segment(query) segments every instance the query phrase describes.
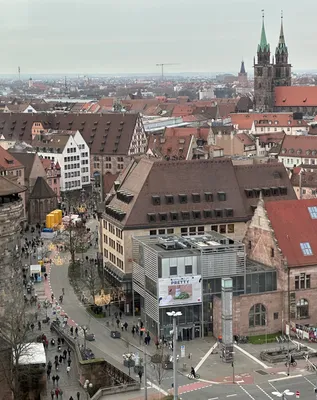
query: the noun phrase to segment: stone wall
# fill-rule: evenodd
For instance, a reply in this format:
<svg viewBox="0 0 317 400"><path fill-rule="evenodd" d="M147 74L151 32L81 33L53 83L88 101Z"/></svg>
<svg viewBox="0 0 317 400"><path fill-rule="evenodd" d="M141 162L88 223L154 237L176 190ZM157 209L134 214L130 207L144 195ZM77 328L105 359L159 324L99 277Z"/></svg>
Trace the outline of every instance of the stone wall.
<svg viewBox="0 0 317 400"><path fill-rule="evenodd" d="M18 197L15 199L11 199L11 202L3 203L0 204L0 244L1 242L0 251L0 272L1 276L0 287L0 297L3 295L6 287L6 279L11 278L14 272L13 267L21 267L20 248L20 226L21 216L23 212L23 204L21 199Z"/></svg>

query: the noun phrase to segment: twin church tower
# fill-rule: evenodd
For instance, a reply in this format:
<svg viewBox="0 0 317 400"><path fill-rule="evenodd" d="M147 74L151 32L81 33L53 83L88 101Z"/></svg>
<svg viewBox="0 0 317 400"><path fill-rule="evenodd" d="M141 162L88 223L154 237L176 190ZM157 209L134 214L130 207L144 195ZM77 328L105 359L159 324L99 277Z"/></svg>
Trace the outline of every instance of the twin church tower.
<svg viewBox="0 0 317 400"><path fill-rule="evenodd" d="M264 13L262 16L262 27L260 44L258 45L257 54L257 63L254 58L254 108L259 111L273 111L275 103L274 89L278 86L291 86L291 65L288 61L288 49L285 42L283 23L283 15L281 15L281 24L279 41L275 51L275 60L273 55L271 60L270 44L267 41L264 22Z"/></svg>

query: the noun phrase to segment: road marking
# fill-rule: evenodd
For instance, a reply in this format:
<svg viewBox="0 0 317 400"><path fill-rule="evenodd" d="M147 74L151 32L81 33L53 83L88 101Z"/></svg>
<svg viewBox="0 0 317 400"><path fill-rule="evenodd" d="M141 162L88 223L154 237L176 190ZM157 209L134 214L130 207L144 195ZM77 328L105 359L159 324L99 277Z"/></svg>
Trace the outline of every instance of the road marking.
<svg viewBox="0 0 317 400"><path fill-rule="evenodd" d="M274 382L278 381L291 379L295 378L302 377L302 374L298 374L298 375L287 376L285 377L279 378L268 380L268 382Z"/></svg>
<svg viewBox="0 0 317 400"><path fill-rule="evenodd" d="M239 384L238 386L253 400L255 400L255 399L244 387Z"/></svg>
<svg viewBox="0 0 317 400"><path fill-rule="evenodd" d="M147 381L147 384L151 386L153 388L160 392L166 396L167 396L170 394L158 386L153 383L149 381Z"/></svg>
<svg viewBox="0 0 317 400"><path fill-rule="evenodd" d="M304 345L301 343L297 341L293 341L293 340L291 341L297 345L301 346L305 346L310 350L314 352L315 352L315 349L309 346L305 343Z"/></svg>
<svg viewBox="0 0 317 400"><path fill-rule="evenodd" d="M265 391L263 391L265 390L258 385L256 385L259 390L260 390L268 397L272 400L275 400Z"/></svg>
<svg viewBox="0 0 317 400"><path fill-rule="evenodd" d="M225 397L229 398L227 397L234 397L238 395L236 394L230 394Z"/></svg>
<svg viewBox="0 0 317 400"><path fill-rule="evenodd" d="M218 400L219 398L220 397L216 397L208 399L209 400Z"/></svg>
<svg viewBox="0 0 317 400"><path fill-rule="evenodd" d="M316 385L308 379L308 378L304 376L304 379L309 382L312 386L316 387Z"/></svg>
<svg viewBox="0 0 317 400"><path fill-rule="evenodd" d="M202 358L195 368L196 373L199 369L210 355L213 351L218 345L217 341Z"/></svg>
<svg viewBox="0 0 317 400"><path fill-rule="evenodd" d="M264 368L267 369L271 368L271 367L266 365L266 364L259 360L251 354L237 345L234 345L234 347L241 351L241 352L254 361L260 365Z"/></svg>

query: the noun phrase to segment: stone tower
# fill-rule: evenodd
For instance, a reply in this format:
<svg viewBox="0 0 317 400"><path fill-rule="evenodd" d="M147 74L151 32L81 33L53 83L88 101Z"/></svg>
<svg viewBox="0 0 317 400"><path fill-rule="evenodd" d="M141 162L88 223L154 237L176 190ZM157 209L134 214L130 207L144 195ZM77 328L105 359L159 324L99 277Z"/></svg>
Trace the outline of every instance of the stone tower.
<svg viewBox="0 0 317 400"><path fill-rule="evenodd" d="M247 73L246 73L244 61L242 61L240 71L238 75L238 81L240 86L246 86L248 82Z"/></svg>
<svg viewBox="0 0 317 400"><path fill-rule="evenodd" d="M273 65L270 61L270 46L267 41L264 22L264 13L262 16L262 27L260 43L257 50L257 63L254 59L254 107L259 111L268 111L272 110L274 102Z"/></svg>
<svg viewBox="0 0 317 400"><path fill-rule="evenodd" d="M21 285L22 290L22 270L20 244L20 233L21 227L20 223L23 210L22 198L18 195L27 189L1 175L0 177L0 241L1 245L0 250L0 272L1 276L0 287L0 307L3 303L4 299L7 300L10 295L10 285L8 285L8 281L12 282L13 281Z"/></svg>
<svg viewBox="0 0 317 400"><path fill-rule="evenodd" d="M288 49L285 42L284 32L283 25L283 13L281 16L281 24L279 40L275 53L274 77L274 87L279 86L291 86L291 64L288 63Z"/></svg>

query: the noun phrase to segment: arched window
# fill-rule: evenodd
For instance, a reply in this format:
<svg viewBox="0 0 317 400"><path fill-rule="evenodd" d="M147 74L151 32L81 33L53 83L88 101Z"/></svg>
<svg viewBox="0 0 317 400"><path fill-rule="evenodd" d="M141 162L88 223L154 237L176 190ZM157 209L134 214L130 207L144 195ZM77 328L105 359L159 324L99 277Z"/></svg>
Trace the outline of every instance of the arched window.
<svg viewBox="0 0 317 400"><path fill-rule="evenodd" d="M309 318L309 304L307 300L305 299L301 299L296 303L297 319Z"/></svg>
<svg viewBox="0 0 317 400"><path fill-rule="evenodd" d="M249 327L264 326L266 325L266 307L262 304L258 303L251 307L249 313Z"/></svg>

